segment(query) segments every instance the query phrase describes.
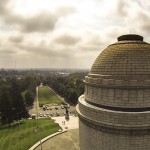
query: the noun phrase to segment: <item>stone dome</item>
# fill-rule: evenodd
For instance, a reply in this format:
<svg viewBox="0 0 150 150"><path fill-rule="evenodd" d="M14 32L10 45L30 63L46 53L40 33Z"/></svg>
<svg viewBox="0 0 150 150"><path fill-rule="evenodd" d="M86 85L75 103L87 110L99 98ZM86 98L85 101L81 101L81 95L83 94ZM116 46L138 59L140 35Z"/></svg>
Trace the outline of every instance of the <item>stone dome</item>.
<svg viewBox="0 0 150 150"><path fill-rule="evenodd" d="M143 41L143 37L136 35L131 34L129 35L125 35L118 37L118 42L115 43L110 45L98 56L93 65L91 70L91 74L108 75L150 75L150 44L147 43Z"/></svg>
<svg viewBox="0 0 150 150"><path fill-rule="evenodd" d="M147 90L147 88L150 88L150 44L143 41L143 37L138 35L128 34L130 35L123 35L118 38L118 42L110 45L103 51L99 55L92 66L91 71L85 78L85 82L87 85L85 91L85 98L88 102L101 107L105 108L122 110L121 107L124 110L132 108L135 108L131 111L135 111L139 108L145 109L150 106L150 90ZM143 95L142 100L141 95Z"/></svg>

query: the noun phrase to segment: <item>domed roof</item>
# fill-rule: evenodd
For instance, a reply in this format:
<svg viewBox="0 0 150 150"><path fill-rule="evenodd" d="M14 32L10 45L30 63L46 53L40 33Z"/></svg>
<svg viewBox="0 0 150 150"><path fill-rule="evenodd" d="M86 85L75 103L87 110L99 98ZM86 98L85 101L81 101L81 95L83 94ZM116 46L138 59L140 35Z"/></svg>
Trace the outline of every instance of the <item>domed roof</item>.
<svg viewBox="0 0 150 150"><path fill-rule="evenodd" d="M91 70L90 74L109 75L150 75L150 44L143 41L143 37L138 35L130 34L128 35L123 35L119 37L118 38L118 42L115 43L110 45L105 49L101 52L95 61L91 69Z"/></svg>

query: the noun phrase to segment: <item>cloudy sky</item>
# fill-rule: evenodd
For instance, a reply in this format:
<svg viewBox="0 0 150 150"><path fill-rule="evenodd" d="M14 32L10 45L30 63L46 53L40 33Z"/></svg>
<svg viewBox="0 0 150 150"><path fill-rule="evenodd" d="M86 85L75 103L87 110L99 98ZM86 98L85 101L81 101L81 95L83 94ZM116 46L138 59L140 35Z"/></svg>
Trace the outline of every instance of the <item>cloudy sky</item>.
<svg viewBox="0 0 150 150"><path fill-rule="evenodd" d="M132 33L144 36L145 41L150 42L150 0L84 0L12 0L0 0L0 68L72 68L87 68L89 69L100 52L110 44L117 41L116 39L119 35Z"/></svg>

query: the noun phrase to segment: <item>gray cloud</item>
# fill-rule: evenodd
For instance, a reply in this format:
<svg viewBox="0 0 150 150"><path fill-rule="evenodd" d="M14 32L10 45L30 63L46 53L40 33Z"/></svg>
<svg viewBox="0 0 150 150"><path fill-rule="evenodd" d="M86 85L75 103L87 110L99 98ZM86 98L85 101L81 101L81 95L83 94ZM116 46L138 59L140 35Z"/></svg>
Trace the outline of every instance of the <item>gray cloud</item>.
<svg viewBox="0 0 150 150"><path fill-rule="evenodd" d="M11 8L7 7L9 3L10 0L6 0L3 2L0 0L0 15L5 23L5 25L12 26L23 32L29 33L30 32L45 32L52 31L55 27L56 23L58 22L59 18L64 17L71 14L75 12L75 8L71 7L60 7L53 12L54 13L47 11L43 11L38 14L36 14L33 16L24 17L14 13L14 12L11 11Z"/></svg>
<svg viewBox="0 0 150 150"><path fill-rule="evenodd" d="M17 44L16 47L19 48L19 49L24 51L28 53L32 53L33 55L43 57L47 57L52 58L50 57L59 58L67 57L71 54L66 50L61 50L59 51L54 48L50 48L46 46L40 45L35 45L37 46L33 45L29 45Z"/></svg>
<svg viewBox="0 0 150 150"><path fill-rule="evenodd" d="M142 25L142 29L146 32L150 33L150 23L146 23Z"/></svg>
<svg viewBox="0 0 150 150"><path fill-rule="evenodd" d="M0 13L3 14L7 13L7 7L10 0L0 0Z"/></svg>
<svg viewBox="0 0 150 150"><path fill-rule="evenodd" d="M11 36L9 37L9 41L13 42L14 43L19 43L23 41L24 39L25 38L21 35L17 35L15 36Z"/></svg>
<svg viewBox="0 0 150 150"><path fill-rule="evenodd" d="M80 40L80 38L79 37L75 37L70 35L61 35L61 36L56 38L54 41L56 43L64 45L72 45L77 44Z"/></svg>
<svg viewBox="0 0 150 150"><path fill-rule="evenodd" d="M0 48L0 55L11 55L17 53L16 51L11 48Z"/></svg>
<svg viewBox="0 0 150 150"><path fill-rule="evenodd" d="M81 50L85 52L92 51L90 52L99 51L100 50L100 46L96 45L82 45L80 46L80 50Z"/></svg>
<svg viewBox="0 0 150 150"><path fill-rule="evenodd" d="M76 12L76 9L73 7L59 7L56 11L56 15L61 17L62 16L66 16Z"/></svg>
<svg viewBox="0 0 150 150"><path fill-rule="evenodd" d="M80 44L78 49L82 50L80 51L89 52L94 52L102 50L104 46L106 43L103 42L105 42L103 37L102 39L99 35L96 34L90 37L88 37L89 39L84 42Z"/></svg>
<svg viewBox="0 0 150 150"><path fill-rule="evenodd" d="M114 0L114 5L108 6L107 2L101 3L94 1L94 6L92 0L86 8L85 5L87 3L81 2L80 4L68 3L67 4L68 7L58 7L58 2L55 7L55 1L53 9L45 11L41 11L44 5L40 8L38 13L31 16L28 12L22 16L21 13L15 13L20 11L24 13L27 9L20 5L20 3L16 3L16 0L11 0L11 4L9 0L0 0L0 29L1 33L0 48L0 56L1 54L0 65L2 66L13 66L12 61L16 60L18 66L23 67L86 67L91 66L94 60L100 52L110 44L116 42L116 38L122 34L129 33L128 26L130 25L136 27L142 33L144 37L149 37L150 30L150 26L149 22L150 18L148 6L150 4L148 0L134 0L131 2L128 0ZM1 60L7 58L11 63L8 65L7 61L3 61ZM29 9L36 8L30 5ZM99 10L100 5L105 7ZM19 33L19 35L13 34L14 33ZM64 6L67 5L65 1ZM89 30L91 32L85 32ZM95 17L97 14L98 18ZM20 2L23 4L25 2ZM28 4L25 6L28 7Z"/></svg>
<svg viewBox="0 0 150 150"><path fill-rule="evenodd" d="M91 37L89 41L88 42L88 43L96 46L97 45L101 45L102 44L102 40L101 40L100 36L96 35L92 37Z"/></svg>
<svg viewBox="0 0 150 150"><path fill-rule="evenodd" d="M45 32L53 30L55 28L55 24L56 24L59 18L53 14L49 12L42 12L38 14L37 14L34 16L29 17L25 18L26 17L19 16L15 14L9 14L5 16L4 20L6 25L12 25L23 32L28 32L26 33L33 32Z"/></svg>
<svg viewBox="0 0 150 150"><path fill-rule="evenodd" d="M37 32L35 31L41 32L45 32L53 30L55 27L56 22L57 24L58 18L58 17L53 14L52 14L48 12L43 12L39 14L30 18L25 19L22 25L21 26L21 30L24 32Z"/></svg>
<svg viewBox="0 0 150 150"><path fill-rule="evenodd" d="M143 31L144 30L146 33L150 33L150 15L143 12L139 12L137 16L137 17L139 24L139 25Z"/></svg>
<svg viewBox="0 0 150 150"><path fill-rule="evenodd" d="M128 5L127 1L123 0L118 0L118 2L116 6L115 15L119 16L120 17L126 17L128 14L128 9L129 5Z"/></svg>

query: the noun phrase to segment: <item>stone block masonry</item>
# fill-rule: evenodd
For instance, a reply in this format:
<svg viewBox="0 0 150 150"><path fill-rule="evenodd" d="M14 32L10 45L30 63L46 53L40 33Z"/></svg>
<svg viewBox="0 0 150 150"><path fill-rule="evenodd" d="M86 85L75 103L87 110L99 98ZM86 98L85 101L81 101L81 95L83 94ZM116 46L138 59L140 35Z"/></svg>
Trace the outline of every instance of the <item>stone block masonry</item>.
<svg viewBox="0 0 150 150"><path fill-rule="evenodd" d="M124 35L119 37L117 42L108 46L97 58L94 63L89 74L85 78L85 94L79 97L79 101L77 106L77 110L79 117L80 150L150 150L150 44L143 41L143 37L138 35Z"/></svg>

